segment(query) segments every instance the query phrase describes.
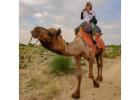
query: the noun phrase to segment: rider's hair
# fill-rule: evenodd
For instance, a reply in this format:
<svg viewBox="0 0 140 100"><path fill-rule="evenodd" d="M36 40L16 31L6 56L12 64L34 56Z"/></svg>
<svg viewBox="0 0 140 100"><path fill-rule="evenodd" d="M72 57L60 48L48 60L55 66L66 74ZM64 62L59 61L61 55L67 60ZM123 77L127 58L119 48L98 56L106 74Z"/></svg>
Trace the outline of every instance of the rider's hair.
<svg viewBox="0 0 140 100"><path fill-rule="evenodd" d="M92 10L92 5L91 2L87 2L86 5L85 9L86 11L88 5L89 6L91 7L90 10Z"/></svg>

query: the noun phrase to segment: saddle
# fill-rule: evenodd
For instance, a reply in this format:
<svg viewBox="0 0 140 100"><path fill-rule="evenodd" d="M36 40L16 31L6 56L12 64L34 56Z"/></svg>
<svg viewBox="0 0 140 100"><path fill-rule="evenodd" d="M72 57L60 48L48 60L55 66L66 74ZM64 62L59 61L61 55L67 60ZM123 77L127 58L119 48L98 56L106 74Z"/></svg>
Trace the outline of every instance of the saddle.
<svg viewBox="0 0 140 100"><path fill-rule="evenodd" d="M84 32L79 32L78 35L79 36L83 39L88 46L91 47L92 51L96 53L97 49L104 49L105 47L105 45L103 39L102 39L100 34L96 33L95 35L96 47L92 40L89 34Z"/></svg>

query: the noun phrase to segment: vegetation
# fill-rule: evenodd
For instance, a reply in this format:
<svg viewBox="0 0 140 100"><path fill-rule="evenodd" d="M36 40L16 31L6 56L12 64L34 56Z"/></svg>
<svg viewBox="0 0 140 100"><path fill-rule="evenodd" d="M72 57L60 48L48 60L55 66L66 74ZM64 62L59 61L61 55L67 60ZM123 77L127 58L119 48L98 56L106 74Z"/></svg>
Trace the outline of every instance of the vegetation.
<svg viewBox="0 0 140 100"><path fill-rule="evenodd" d="M20 57L19 62L20 60L19 68L21 68L21 65L23 69L27 68L28 64L32 62L33 62L34 59L32 58L35 58L37 56L42 57L43 55L43 58L45 54L45 57L49 55L50 53L51 52L46 51L48 50L46 49L41 46L34 47L34 45L33 44L29 44L28 48L27 45L21 44L19 44L19 59ZM52 52L51 55L53 55L53 54ZM42 61L43 63L43 60ZM26 66L23 66L24 65Z"/></svg>
<svg viewBox="0 0 140 100"><path fill-rule="evenodd" d="M44 95L46 100L51 99L56 95L58 94L60 90L58 86L57 87L56 83L52 83L48 84L48 86L46 88L46 92L45 90Z"/></svg>
<svg viewBox="0 0 140 100"><path fill-rule="evenodd" d="M68 73L72 71L73 69L72 65L73 65L72 59L68 57L60 56L55 56L50 63L50 65L49 65L51 69L52 72L56 74Z"/></svg>
<svg viewBox="0 0 140 100"><path fill-rule="evenodd" d="M121 45L110 45L106 46L104 54L105 59L106 58L114 58L121 55Z"/></svg>
<svg viewBox="0 0 140 100"><path fill-rule="evenodd" d="M52 100L54 96L58 94L60 90L59 86L57 85L59 84L53 81L50 81L49 76L43 76L42 73L40 77L35 77L35 76L30 78L28 82L27 80L27 84L28 94L29 92L30 94L29 96L30 100ZM29 90L32 91L31 94L29 91Z"/></svg>

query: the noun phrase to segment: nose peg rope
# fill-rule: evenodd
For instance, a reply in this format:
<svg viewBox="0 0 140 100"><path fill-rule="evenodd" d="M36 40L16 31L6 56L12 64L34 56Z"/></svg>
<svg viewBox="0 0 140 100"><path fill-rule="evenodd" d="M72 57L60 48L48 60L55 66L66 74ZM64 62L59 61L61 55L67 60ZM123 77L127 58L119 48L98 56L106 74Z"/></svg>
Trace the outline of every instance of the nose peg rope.
<svg viewBox="0 0 140 100"><path fill-rule="evenodd" d="M24 69L25 64L29 61L29 57L30 59L32 55L34 51L34 49L33 48L37 46L36 44L38 43L38 39L37 39L30 53L31 55L28 55L27 59L25 61L27 62L25 62L21 65L20 69ZM28 43L23 51L22 55L20 55L24 57L23 58L25 57L25 53L27 52L27 48L29 47L29 43L30 44L32 40L32 35Z"/></svg>

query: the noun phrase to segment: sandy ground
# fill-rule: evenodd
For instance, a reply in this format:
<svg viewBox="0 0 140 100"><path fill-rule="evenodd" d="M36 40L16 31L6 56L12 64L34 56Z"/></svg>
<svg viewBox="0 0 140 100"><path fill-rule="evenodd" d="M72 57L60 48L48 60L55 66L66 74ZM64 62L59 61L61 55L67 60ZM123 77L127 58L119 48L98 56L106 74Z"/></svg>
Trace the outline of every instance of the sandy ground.
<svg viewBox="0 0 140 100"><path fill-rule="evenodd" d="M83 66L83 75L81 87L81 96L79 100L121 100L121 70L120 57L119 57L115 59L106 59L104 60L103 77L104 78L103 82L100 83L100 88L94 88L92 82L88 77L88 68L87 66ZM76 100L71 98L71 95L74 91L77 85L77 81L74 75L70 75L68 76L64 76L57 80L61 80L61 84L60 82L62 89L60 94L59 92L59 95L52 99L55 100ZM97 73L96 74L97 70L96 65L95 63L94 68L95 76Z"/></svg>
<svg viewBox="0 0 140 100"><path fill-rule="evenodd" d="M81 87L81 96L79 100L121 100L121 62L120 57L118 57L114 59L105 58L104 60L103 75L103 82L100 83L100 88L94 88L93 85L92 80L88 78L88 66L82 66L83 71L83 75ZM34 59L34 62L36 63L31 63L30 67L25 70L20 70L20 100L43 100L41 99L28 99L26 96L30 95L28 91L27 93L27 87L26 85L28 80L32 77L36 77L40 75L44 70L46 65L46 61L43 60L44 58L40 59L40 57L35 57L38 59ZM75 91L77 84L77 80L75 76L75 74L67 74L69 75L64 75L57 77L52 77L51 82L55 82L59 84L60 89L58 94L51 99L52 100L75 100L71 98L72 93ZM94 66L94 74L96 78L97 72L97 68L95 63ZM42 62L40 61L44 61L44 63ZM32 90L31 92L33 92Z"/></svg>

